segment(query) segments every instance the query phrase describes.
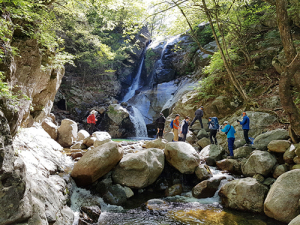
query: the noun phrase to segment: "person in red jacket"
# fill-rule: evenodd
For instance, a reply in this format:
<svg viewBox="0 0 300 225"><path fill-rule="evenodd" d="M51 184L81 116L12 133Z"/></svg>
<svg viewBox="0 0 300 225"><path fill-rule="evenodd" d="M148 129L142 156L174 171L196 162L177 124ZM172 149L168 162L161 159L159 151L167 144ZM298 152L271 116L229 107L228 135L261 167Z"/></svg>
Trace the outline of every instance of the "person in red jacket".
<svg viewBox="0 0 300 225"><path fill-rule="evenodd" d="M89 131L89 132L91 136L94 130L95 125L97 120L96 117L96 111L94 110L93 109L87 119L87 123L90 124Z"/></svg>
<svg viewBox="0 0 300 225"><path fill-rule="evenodd" d="M173 126L174 140L176 143L178 140L178 136L180 127L179 124L180 122L179 121L180 115L178 114L177 113L173 122Z"/></svg>

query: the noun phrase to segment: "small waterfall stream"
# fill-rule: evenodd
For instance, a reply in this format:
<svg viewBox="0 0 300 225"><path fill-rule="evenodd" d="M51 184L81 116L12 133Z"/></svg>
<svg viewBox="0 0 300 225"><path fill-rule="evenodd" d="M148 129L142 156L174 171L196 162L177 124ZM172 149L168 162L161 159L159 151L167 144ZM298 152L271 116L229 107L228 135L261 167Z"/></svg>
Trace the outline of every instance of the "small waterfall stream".
<svg viewBox="0 0 300 225"><path fill-rule="evenodd" d="M140 111L134 106L132 106L133 111L133 115L130 114L130 119L134 125L136 136L137 137L146 137L148 136L147 131L147 129L145 121ZM128 91L124 97L122 101L125 102L126 102L132 98L135 94L136 90L138 90L140 87L140 80L145 58L145 53L143 53L142 59L137 73L133 81L133 82Z"/></svg>

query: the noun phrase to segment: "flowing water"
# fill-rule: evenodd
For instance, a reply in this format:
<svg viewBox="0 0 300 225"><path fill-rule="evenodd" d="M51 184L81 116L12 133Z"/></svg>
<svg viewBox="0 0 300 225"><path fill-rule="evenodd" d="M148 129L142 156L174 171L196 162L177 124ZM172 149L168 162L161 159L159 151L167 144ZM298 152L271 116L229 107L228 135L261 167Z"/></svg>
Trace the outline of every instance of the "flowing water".
<svg viewBox="0 0 300 225"><path fill-rule="evenodd" d="M132 84L129 88L128 92L127 93L124 97L122 101L125 102L126 102L132 98L135 94L136 90L138 90L140 87L140 79L141 75L144 62L144 55L141 57L143 57L139 66L139 68L137 74L134 79Z"/></svg>
<svg viewBox="0 0 300 225"><path fill-rule="evenodd" d="M134 125L136 133L136 137L146 137L148 136L147 131L147 129L145 121L142 115L138 109L136 107L132 106L133 114L134 115L130 114L130 118L132 122Z"/></svg>
<svg viewBox="0 0 300 225"><path fill-rule="evenodd" d="M197 199L193 197L189 187L185 187L185 192L180 195L172 197L164 197L162 193L158 193L146 191L142 193L135 193L135 196L127 200L126 204L122 206L115 206L107 204L99 196L94 196L87 190L76 187L75 182L73 188L73 193L71 197L71 208L75 213L76 219L73 225L78 225L79 209L82 204L97 205L101 205L101 215L98 221L98 225L180 225L184 224L189 225L246 225L282 225L284 224L260 214L248 213L232 210L223 209L220 203L220 199L217 192L212 198ZM215 178L226 176L226 180L222 180L220 187L233 178L233 177L218 170L211 168ZM160 199L164 201L164 204L159 204L156 209L150 210L148 209L145 204L150 199Z"/></svg>

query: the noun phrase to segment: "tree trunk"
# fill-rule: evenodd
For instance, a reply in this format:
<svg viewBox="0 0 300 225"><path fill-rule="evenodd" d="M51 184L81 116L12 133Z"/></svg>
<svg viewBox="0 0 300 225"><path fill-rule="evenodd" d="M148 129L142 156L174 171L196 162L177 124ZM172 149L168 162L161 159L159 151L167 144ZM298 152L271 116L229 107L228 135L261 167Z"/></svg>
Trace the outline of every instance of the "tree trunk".
<svg viewBox="0 0 300 225"><path fill-rule="evenodd" d="M246 103L249 102L249 98L243 88L240 84L238 80L237 80L234 72L232 68L229 64L226 58L221 45L219 41L215 30L213 24L211 17L211 16L206 5L205 0L202 0L203 6L211 27L212 29L213 35L214 37L220 52L225 67L228 73L230 79L232 83Z"/></svg>
<svg viewBox="0 0 300 225"><path fill-rule="evenodd" d="M181 13L184 17L191 31L191 34L193 38L197 44L199 49L204 53L207 54L212 55L215 53L213 52L212 52L203 48L201 44L197 38L197 37L187 17L185 13L179 5L178 3L173 0L171 1L177 6Z"/></svg>
<svg viewBox="0 0 300 225"><path fill-rule="evenodd" d="M283 108L287 114L288 114L292 129L296 135L300 136L300 115L299 111L297 107L293 101L292 90L291 85L292 87L292 80L296 73L300 67L300 54L296 52L292 39L291 30L289 23L288 15L287 10L287 0L276 0L276 10L279 30L285 54L287 60L290 65L286 67L281 75L279 86L279 90L281 102Z"/></svg>

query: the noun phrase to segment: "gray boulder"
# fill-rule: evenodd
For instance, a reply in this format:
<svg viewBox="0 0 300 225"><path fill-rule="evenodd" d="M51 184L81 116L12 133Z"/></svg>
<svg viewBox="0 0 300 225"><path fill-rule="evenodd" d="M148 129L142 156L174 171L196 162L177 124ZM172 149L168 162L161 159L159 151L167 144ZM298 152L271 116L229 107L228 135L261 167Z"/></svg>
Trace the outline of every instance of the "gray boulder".
<svg viewBox="0 0 300 225"><path fill-rule="evenodd" d="M274 152L281 153L285 153L287 149L288 150L291 145L291 143L289 141L285 140L274 140L270 142L267 147L269 151Z"/></svg>
<svg viewBox="0 0 300 225"><path fill-rule="evenodd" d="M49 134L52 139L56 140L58 135L58 128L52 121L45 119L42 124L42 128Z"/></svg>
<svg viewBox="0 0 300 225"><path fill-rule="evenodd" d="M157 140L149 141L145 141L144 147L147 148L155 148L164 149L166 144L167 144L167 141L164 139L155 139Z"/></svg>
<svg viewBox="0 0 300 225"><path fill-rule="evenodd" d="M288 131L287 131L283 129L279 129L275 130L269 131L260 135L255 138L254 142L254 146L256 149L263 150L267 150L267 147L271 141L276 140L285 140L289 139L289 136Z"/></svg>
<svg viewBox="0 0 300 225"><path fill-rule="evenodd" d="M216 161L218 161L222 159L222 155L224 154L224 151L222 147L217 145L209 145L200 151L199 155L202 160L205 160L206 164L210 166L214 166L216 165Z"/></svg>
<svg viewBox="0 0 300 225"><path fill-rule="evenodd" d="M205 129L201 129L198 133L197 136L198 139L201 139L205 137L207 138L208 136L207 131Z"/></svg>
<svg viewBox="0 0 300 225"><path fill-rule="evenodd" d="M228 171L229 173L236 174L241 174L241 164L238 160L234 159L222 159L224 160L218 161L216 163L217 168L218 168L224 171Z"/></svg>
<svg viewBox="0 0 300 225"><path fill-rule="evenodd" d="M171 142L166 145L166 147L164 151L166 159L170 164L182 173L186 174L190 174L194 173L200 162L200 158L198 154L194 148L189 144L184 142Z"/></svg>
<svg viewBox="0 0 300 225"><path fill-rule="evenodd" d="M215 179L211 180L207 180L203 181L198 184L192 189L192 193L193 197L198 198L206 198L213 197L216 192L217 191L221 181L221 179Z"/></svg>
<svg viewBox="0 0 300 225"><path fill-rule="evenodd" d="M225 184L219 191L219 195L221 198L222 203L225 207L244 211L257 212L262 212L264 205L264 199L268 192L268 188L264 185L259 183L256 179L252 178L244 178L242 179L237 179Z"/></svg>
<svg viewBox="0 0 300 225"><path fill-rule="evenodd" d="M86 130L80 130L77 135L77 141L82 141L87 138L91 136L90 135Z"/></svg>
<svg viewBox="0 0 300 225"><path fill-rule="evenodd" d="M252 147L248 146L245 146L241 147L237 149L233 150L234 156L234 158L248 158L253 151Z"/></svg>
<svg viewBox="0 0 300 225"><path fill-rule="evenodd" d="M112 177L114 182L120 184L127 186L131 188L143 188L153 184L162 172L164 168L164 154L162 150L153 148L134 153L130 153L126 154L117 166L113 172Z"/></svg>
<svg viewBox="0 0 300 225"><path fill-rule="evenodd" d="M270 217L285 223L289 223L291 221L300 214L299 202L300 198L300 187L299 183L300 177L300 169L297 169L290 171L283 174L278 178L272 186L268 194L264 204L264 211L266 215Z"/></svg>
<svg viewBox="0 0 300 225"><path fill-rule="evenodd" d="M201 164L196 168L195 173L196 175L199 180L202 181L210 178L214 176L213 175L209 167L205 164Z"/></svg>
<svg viewBox="0 0 300 225"><path fill-rule="evenodd" d="M209 139L205 137L201 139L196 143L202 148L206 148L205 147L211 144Z"/></svg>
<svg viewBox="0 0 300 225"><path fill-rule="evenodd" d="M275 171L274 169L273 176L274 178L278 178L280 176L284 173L288 171L288 169L286 165L284 164L282 165L280 165L276 166Z"/></svg>
<svg viewBox="0 0 300 225"><path fill-rule="evenodd" d="M106 143L111 141L111 137L109 133L105 132L95 132L91 135L97 139L94 142L94 147L97 147L102 145Z"/></svg>
<svg viewBox="0 0 300 225"><path fill-rule="evenodd" d="M107 114L110 119L117 125L121 125L121 124L124 119L129 117L129 113L128 113L127 109L123 108L121 105L117 104L112 104L108 107L108 111Z"/></svg>
<svg viewBox="0 0 300 225"><path fill-rule="evenodd" d="M72 146L73 142L75 142L77 138L78 129L77 124L76 122L69 119L64 119L63 121L62 119L61 125L58 129L58 136L57 140L60 145L64 147L68 147Z"/></svg>
<svg viewBox="0 0 300 225"><path fill-rule="evenodd" d="M109 142L93 149L85 153L81 159L76 163L72 171L71 175L75 181L78 186L86 186L91 184L106 174L121 160L123 156L123 152L122 148L119 148L117 143L113 142Z"/></svg>
<svg viewBox="0 0 300 225"><path fill-rule="evenodd" d="M242 173L246 176L253 176L256 174L260 174L264 176L267 176L272 170L276 163L277 162L275 157L268 152L264 151L255 150L247 160L245 164L242 167Z"/></svg>
<svg viewBox="0 0 300 225"><path fill-rule="evenodd" d="M126 202L127 198L126 192L120 184L116 184L109 187L107 192L103 197L104 201L107 203L114 205L121 205Z"/></svg>

